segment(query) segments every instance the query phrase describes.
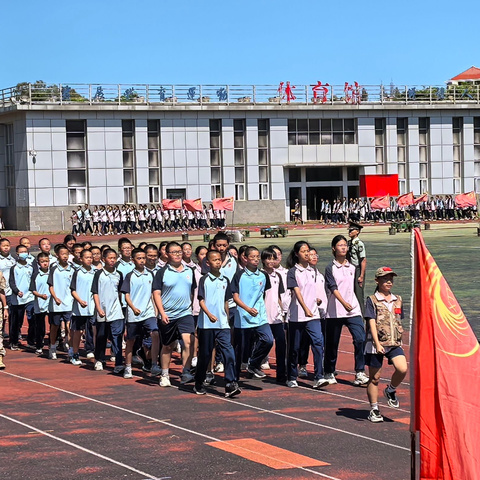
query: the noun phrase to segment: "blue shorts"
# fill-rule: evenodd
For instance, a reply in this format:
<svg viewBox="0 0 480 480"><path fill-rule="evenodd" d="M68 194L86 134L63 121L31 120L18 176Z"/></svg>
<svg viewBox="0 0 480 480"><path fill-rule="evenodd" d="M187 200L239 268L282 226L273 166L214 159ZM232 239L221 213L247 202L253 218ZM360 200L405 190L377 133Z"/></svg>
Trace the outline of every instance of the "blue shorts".
<svg viewBox="0 0 480 480"><path fill-rule="evenodd" d="M72 311L68 311L64 312L52 312L49 316L49 321L50 325L60 326L62 321L64 321L66 325L69 325L72 317Z"/></svg>
<svg viewBox="0 0 480 480"><path fill-rule="evenodd" d="M195 330L195 326L194 319L192 315L188 315L175 319L170 319L169 324L164 324L161 320L159 321L162 340L163 345L169 345L175 341L180 339L182 334L194 334Z"/></svg>
<svg viewBox="0 0 480 480"><path fill-rule="evenodd" d="M127 322L126 328L127 334L127 340L135 339L136 337L143 338L144 334L150 334L151 332L158 331L158 327L156 318L151 318L137 322Z"/></svg>
<svg viewBox="0 0 480 480"><path fill-rule="evenodd" d="M396 357L401 355L405 356L403 349L399 346L393 348L384 354L378 353L377 354L367 353L365 355L365 364L373 368L382 368L384 358L388 358L388 364L391 365L393 364L392 359Z"/></svg>
<svg viewBox="0 0 480 480"><path fill-rule="evenodd" d="M93 316L74 316L72 315L70 326L71 330L74 331L78 331L85 330L87 321L88 322L92 323L92 320Z"/></svg>

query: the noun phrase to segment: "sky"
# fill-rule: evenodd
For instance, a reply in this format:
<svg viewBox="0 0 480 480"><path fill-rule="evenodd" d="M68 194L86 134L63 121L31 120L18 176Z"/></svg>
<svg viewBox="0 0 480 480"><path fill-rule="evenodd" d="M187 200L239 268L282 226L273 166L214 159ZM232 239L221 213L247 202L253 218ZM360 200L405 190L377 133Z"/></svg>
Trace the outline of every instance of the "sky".
<svg viewBox="0 0 480 480"><path fill-rule="evenodd" d="M83 83L124 84L278 85L282 81L298 85L313 84L319 81L336 85L357 81L362 85L441 85L450 78L474 65L480 67L480 52L477 33L480 2L469 0L459 3L432 0L394 2L345 0L327 2L299 0L206 0L202 1L126 0L50 0L46 2L24 0L20 3L8 1L2 5L0 37L3 53L0 65L0 89L13 86L20 82L44 81L48 83L76 84Z"/></svg>

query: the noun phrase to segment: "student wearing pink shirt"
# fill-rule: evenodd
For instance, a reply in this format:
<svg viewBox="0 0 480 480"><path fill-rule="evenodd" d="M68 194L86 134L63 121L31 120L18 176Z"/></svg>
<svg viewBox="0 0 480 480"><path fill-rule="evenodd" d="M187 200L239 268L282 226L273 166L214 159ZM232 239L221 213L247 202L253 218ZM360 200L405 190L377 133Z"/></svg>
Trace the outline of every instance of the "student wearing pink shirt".
<svg viewBox="0 0 480 480"><path fill-rule="evenodd" d="M298 387L297 379L298 373L297 367L298 363L298 357L302 335L305 331L311 339L314 362L314 381L313 388L317 389L330 383L323 376L323 337L321 327L318 297L315 276L315 271L309 264L311 246L306 241L299 241L294 246L287 260L287 265L290 269L287 275L287 288L291 290L292 294L288 317L289 325L288 330L289 344L288 363L288 375L287 386L291 388Z"/></svg>
<svg viewBox="0 0 480 480"><path fill-rule="evenodd" d="M364 356L365 330L361 313L361 309L354 291L355 275L355 267L347 260L348 246L347 240L343 235L338 235L333 238L331 245L334 259L325 269L325 279L328 298L326 318L325 358L324 362L325 372L325 377L331 385L337 383L334 375L337 359L339 342L343 326L347 326L353 339L355 363L355 376L354 385L359 386L368 384L368 377L365 373L365 360Z"/></svg>

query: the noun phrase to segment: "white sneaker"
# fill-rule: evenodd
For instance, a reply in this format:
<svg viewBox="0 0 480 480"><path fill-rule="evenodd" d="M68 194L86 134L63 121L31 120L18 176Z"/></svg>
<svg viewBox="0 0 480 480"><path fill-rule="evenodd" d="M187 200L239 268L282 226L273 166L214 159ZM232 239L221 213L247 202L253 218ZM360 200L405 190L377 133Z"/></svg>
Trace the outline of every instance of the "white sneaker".
<svg viewBox="0 0 480 480"><path fill-rule="evenodd" d="M125 368L123 365L117 365L119 366L115 366L113 371L115 374L119 374L123 372Z"/></svg>
<svg viewBox="0 0 480 480"><path fill-rule="evenodd" d="M384 421L383 417L380 413L378 409L372 409L369 414L368 419L370 421L373 423L377 423L382 422Z"/></svg>
<svg viewBox="0 0 480 480"><path fill-rule="evenodd" d="M224 367L223 363L219 362L216 366L215 365L214 372L219 373L225 372L224 371Z"/></svg>
<svg viewBox="0 0 480 480"><path fill-rule="evenodd" d="M50 348L49 353L48 359L56 360L57 359L56 348Z"/></svg>
<svg viewBox="0 0 480 480"><path fill-rule="evenodd" d="M369 377L362 371L356 373L355 379L353 383L355 386L359 386L366 385L369 381Z"/></svg>
<svg viewBox="0 0 480 480"><path fill-rule="evenodd" d="M151 373L151 376L157 376L161 374L162 372L162 370L159 365L152 365L150 373Z"/></svg>
<svg viewBox="0 0 480 480"><path fill-rule="evenodd" d="M169 375L164 375L162 374L160 378L159 385L161 387L170 387L171 385L171 383L169 379Z"/></svg>
<svg viewBox="0 0 480 480"><path fill-rule="evenodd" d="M326 381L327 379L328 384L332 385L337 384L337 381L333 373L326 373L324 377Z"/></svg>
<svg viewBox="0 0 480 480"><path fill-rule="evenodd" d="M198 358L197 357L193 357L191 362L191 366L192 368L196 368L198 362Z"/></svg>
<svg viewBox="0 0 480 480"><path fill-rule="evenodd" d="M89 359L95 358L95 356L93 352L89 352L88 354L87 352L86 358Z"/></svg>
<svg viewBox="0 0 480 480"><path fill-rule="evenodd" d="M75 356L70 357L70 363L76 366L81 366L83 364L81 360L77 356L73 355Z"/></svg>
<svg viewBox="0 0 480 480"><path fill-rule="evenodd" d="M116 358L113 354L110 358L111 363L112 362L115 362Z"/></svg>
<svg viewBox="0 0 480 480"><path fill-rule="evenodd" d="M286 382L286 386L290 388L298 388L298 384L296 380L290 380Z"/></svg>
<svg viewBox="0 0 480 480"><path fill-rule="evenodd" d="M308 377L308 373L307 370L306 365L301 365L299 368L298 373L298 377L304 378Z"/></svg>
<svg viewBox="0 0 480 480"><path fill-rule="evenodd" d="M132 369L132 367L130 366L125 366L123 378L125 379L129 379L133 378Z"/></svg>
<svg viewBox="0 0 480 480"><path fill-rule="evenodd" d="M329 381L323 377L319 377L321 378L316 379L313 384L313 389L318 389L329 384Z"/></svg>
<svg viewBox="0 0 480 480"><path fill-rule="evenodd" d="M260 370L269 370L270 368L269 362L267 361L263 363L262 363L260 368L262 369Z"/></svg>
<svg viewBox="0 0 480 480"><path fill-rule="evenodd" d="M94 365L94 370L97 371L102 371L103 369L103 365L101 361L96 361Z"/></svg>

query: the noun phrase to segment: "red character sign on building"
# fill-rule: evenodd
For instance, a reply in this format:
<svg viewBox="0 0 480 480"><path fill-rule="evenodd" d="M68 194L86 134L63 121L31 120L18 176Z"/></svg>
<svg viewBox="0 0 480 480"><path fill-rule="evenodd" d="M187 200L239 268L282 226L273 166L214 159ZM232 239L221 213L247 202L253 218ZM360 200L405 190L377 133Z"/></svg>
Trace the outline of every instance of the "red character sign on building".
<svg viewBox="0 0 480 480"><path fill-rule="evenodd" d="M344 91L345 95L344 97L345 103L350 104L360 104L361 100L360 88L359 84L355 80L354 85L349 85L349 83L345 81Z"/></svg>
<svg viewBox="0 0 480 480"><path fill-rule="evenodd" d="M312 87L313 95L313 103L319 103L317 102L326 103L328 98L327 97L329 89L329 84L322 85L322 83L323 82L317 81L317 85L313 85Z"/></svg>
<svg viewBox="0 0 480 480"><path fill-rule="evenodd" d="M284 86L284 82L280 82L278 89L277 88L278 95L282 100L286 98L288 104L289 102L296 99L296 98L293 94L293 89L297 87L291 86L289 81L287 81L285 87Z"/></svg>

